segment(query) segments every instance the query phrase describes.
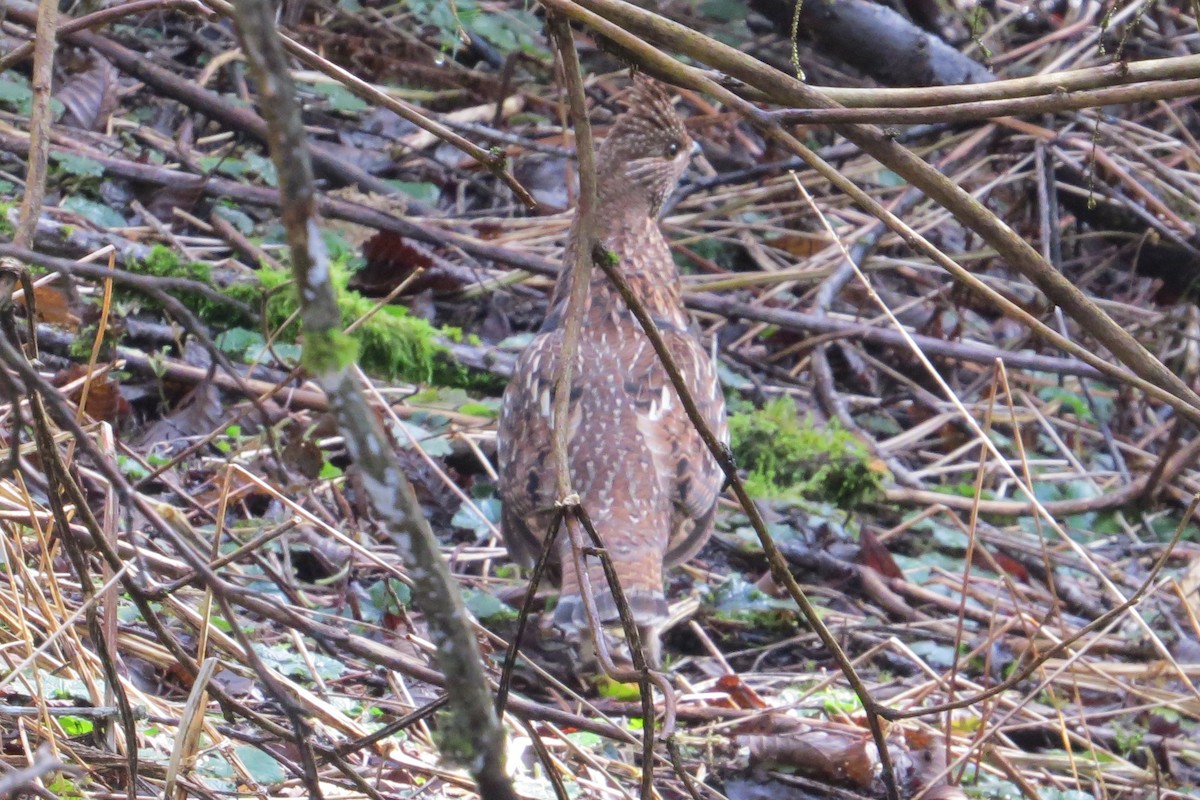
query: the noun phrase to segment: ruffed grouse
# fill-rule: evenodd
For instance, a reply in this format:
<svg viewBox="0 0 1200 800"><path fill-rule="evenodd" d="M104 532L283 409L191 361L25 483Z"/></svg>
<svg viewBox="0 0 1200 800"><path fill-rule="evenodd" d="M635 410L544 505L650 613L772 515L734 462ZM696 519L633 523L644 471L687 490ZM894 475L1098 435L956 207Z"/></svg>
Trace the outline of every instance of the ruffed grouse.
<svg viewBox="0 0 1200 800"><path fill-rule="evenodd" d="M569 456L571 481L612 561L652 664L659 664L659 626L667 614L662 569L690 558L709 537L723 475L686 415L679 397L640 325L602 271L593 268L571 388ZM680 277L656 218L689 163L694 146L668 96L654 84L640 79L633 88L631 108L618 118L597 153L596 238L620 258L620 270L655 321L708 423L723 440L727 439L724 400L713 363L691 329L682 303ZM552 413L572 267L579 242L579 219L577 214L567 245L563 270L552 295L548 315L537 337L522 354L503 398L498 435L499 489L503 504L502 530L512 557L529 565L538 555L557 500L552 438ZM561 567L561 594L553 623L574 639L589 632L564 532L552 557ZM603 624L619 624L616 606L597 560L588 559L589 579Z"/></svg>

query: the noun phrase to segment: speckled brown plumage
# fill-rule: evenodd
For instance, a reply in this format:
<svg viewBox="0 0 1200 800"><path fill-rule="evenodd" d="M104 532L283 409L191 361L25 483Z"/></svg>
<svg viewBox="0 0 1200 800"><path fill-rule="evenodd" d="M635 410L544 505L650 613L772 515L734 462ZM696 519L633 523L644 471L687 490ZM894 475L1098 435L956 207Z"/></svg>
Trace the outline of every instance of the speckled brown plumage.
<svg viewBox="0 0 1200 800"><path fill-rule="evenodd" d="M571 481L608 552L652 658L658 660L658 626L666 614L662 569L690 558L708 538L723 476L689 421L676 392L642 329L600 269L593 270L573 376L569 424ZM626 279L650 311L707 420L722 439L727 437L724 401L712 361L690 328L682 303L680 278L656 218L687 166L693 145L666 93L647 81L639 81L633 90L630 110L619 117L597 153L597 236L619 259ZM551 417L578 226L576 218L564 257L564 270L554 290L547 318L538 336L523 353L504 396L499 425L499 486L503 504L503 534L511 555L526 564L538 555L556 499ZM555 560L562 565L562 589L554 623L570 634L587 633L576 574L569 561L567 536L561 535ZM589 567L589 578L604 623L617 621L616 607L598 563Z"/></svg>

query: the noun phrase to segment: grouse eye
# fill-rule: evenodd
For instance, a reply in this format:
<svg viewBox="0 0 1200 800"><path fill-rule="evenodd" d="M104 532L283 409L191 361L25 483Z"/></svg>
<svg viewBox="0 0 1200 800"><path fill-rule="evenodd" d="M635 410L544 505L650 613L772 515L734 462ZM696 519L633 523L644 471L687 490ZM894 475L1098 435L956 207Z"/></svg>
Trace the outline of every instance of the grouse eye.
<svg viewBox="0 0 1200 800"><path fill-rule="evenodd" d="M669 157L673 157L677 155L680 150L680 146L678 142L671 142L667 145L666 152Z"/></svg>

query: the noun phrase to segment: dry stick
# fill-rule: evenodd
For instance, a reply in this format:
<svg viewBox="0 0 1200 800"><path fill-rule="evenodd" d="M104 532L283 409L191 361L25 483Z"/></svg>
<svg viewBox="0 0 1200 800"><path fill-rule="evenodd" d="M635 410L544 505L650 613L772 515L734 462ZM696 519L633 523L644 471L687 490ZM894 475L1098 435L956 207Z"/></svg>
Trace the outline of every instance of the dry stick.
<svg viewBox="0 0 1200 800"><path fill-rule="evenodd" d="M427 243L461 248L466 252L477 257L495 260L541 274L556 275L560 264L533 254L490 244L430 225L425 225L362 204L339 200L323 195L318 198L318 209L324 216L353 222L406 236ZM201 176L153 165L139 164L88 150L86 155L104 167L107 174L169 187L177 186L181 182L194 182L197 188L211 196L234 199L246 203L278 207L280 202L278 189L242 184L232 180L211 176ZM0 148L19 155L28 151L29 144L22 138L0 130ZM74 152L63 148L61 152Z"/></svg>
<svg viewBox="0 0 1200 800"><path fill-rule="evenodd" d="M834 636L821 621L816 609L805 595L788 568L786 560L770 536L759 511L741 481L733 455L728 447L718 439L703 417L680 371L653 320L620 273L614 255L597 245L592 254L594 261L606 274L642 327L672 383L690 420L721 468L760 539L774 580L785 587L821 641L831 653L864 706L883 770L883 777L890 799L898 800L899 793L880 719L884 708L875 701Z"/></svg>
<svg viewBox="0 0 1200 800"><path fill-rule="evenodd" d="M78 766L64 764L52 755L49 742L43 742L36 752L32 762L26 767L11 770L0 777L0 797L18 797L38 793L42 788L39 782L41 778L51 773L63 773L74 776L82 772Z"/></svg>
<svg viewBox="0 0 1200 800"><path fill-rule="evenodd" d="M993 441L988 437L929 360L910 339L909 346L964 421L985 448L997 461L1000 467L1020 488L1037 510L1039 517L1044 517L1049 525L1067 546L1083 557L1082 549L1062 528L1055 518L1047 512L1035 495L1031 482L1022 480L1001 453ZM804 187L793 175L797 189L825 226L828 233L843 251L851 268L867 293L882 310L894 327L903 333L903 327L873 288L869 281L845 250L845 246L836 236L827 219L816 206L815 202ZM1133 613L1134 620L1149 636L1164 659L1175 667L1184 683L1196 692L1185 674L1139 614ZM1118 587L1099 569L1093 567L1092 571L1107 590L1120 601L1125 600ZM978 497L974 502L978 507Z"/></svg>
<svg viewBox="0 0 1200 800"><path fill-rule="evenodd" d="M593 540L594 547L590 553L598 556L605 570L606 580L616 602L626 636L632 636L630 643L635 660L641 652L637 628L610 561L583 507L559 504L556 508L530 579L517 620L517 629L507 649L497 694L497 714L503 715L507 701L513 672L521 641L536 598L536 591L554 553L554 545L569 513L576 512ZM664 696L664 725L669 753L675 747L672 733L676 716L674 696L668 684L656 682ZM652 719L653 705L647 701L652 696L647 688L639 684L641 693L641 712L644 719ZM680 772L677 765L677 772L689 787L688 791L694 798L698 797L686 772ZM643 736L643 759L652 758L652 744L648 749L646 742L654 739ZM551 764L543 758L548 774L552 774L557 796L559 782ZM590 583L586 588L581 584L581 597L586 590L589 594L585 601L594 604L590 592ZM672 764L678 761L673 755ZM579 551L585 552L581 544Z"/></svg>
<svg viewBox="0 0 1200 800"><path fill-rule="evenodd" d="M833 101L848 108L909 108L953 105L979 101L994 101L1018 98L1027 98L1111 87L1123 84L1156 81L1177 81L1200 78L1200 55L1189 55L1167 58L1115 63L1100 66L1040 74L1028 77L994 81L985 83L903 88L862 88L818 87L819 91Z"/></svg>
<svg viewBox="0 0 1200 800"><path fill-rule="evenodd" d="M280 38L286 50L306 64L336 79L354 94L366 100L380 104L414 125L455 147L481 163L508 186L520 201L529 208L536 208L538 204L506 167L506 160L502 153L498 155L485 150L438 122L431 119L415 107L381 91L369 83L333 64L291 38L280 33ZM204 0L210 7L227 17L233 16L233 5L223 0Z"/></svg>
<svg viewBox="0 0 1200 800"><path fill-rule="evenodd" d="M55 55L58 41L58 5L51 0L40 0L37 10L34 69L31 79L32 101L30 120L30 146L24 192L13 242L17 247L27 247L32 244L37 222L42 210L47 174L49 147L49 133L53 118L53 112L50 105ZM12 285L4 286L0 277L0 295L8 295ZM7 305L9 299L5 298L0 303Z"/></svg>
<svg viewBox="0 0 1200 800"><path fill-rule="evenodd" d="M915 108L821 108L787 109L770 113L772 117L785 124L826 124L849 123L894 125L901 124L955 123L990 119L1005 116L1018 116L1086 109L1110 105L1172 99L1200 94L1200 78L1178 81L1165 81L1071 93L1065 90L1057 90L1050 95L1004 100L980 100L944 106Z"/></svg>
<svg viewBox="0 0 1200 800"><path fill-rule="evenodd" d="M536 591L549 564L564 516L564 507L558 506L555 510L547 531L539 557L533 569L517 620L517 626L507 651L501 672L495 703L497 715L503 716L506 708L512 675L521 643L536 597Z"/></svg>
<svg viewBox="0 0 1200 800"><path fill-rule="evenodd" d="M559 55L574 129L579 167L580 190L574 235L576 239L575 263L563 267L571 270L571 281L555 386L552 427L558 503L570 511L564 517L572 564L577 574L580 596L598 661L606 675L617 681L638 681L644 713L641 797L648 800L653 792L654 719L653 698L650 686L652 679L664 692L664 705L673 708L669 686L661 676L651 676L641 645L639 632L634 625L614 570L571 485L569 452L570 406L572 375L587 296L590 290L591 246L594 241L597 182L594 145L581 76L581 68L570 27L566 20L557 14L550 14L547 21L551 38ZM583 538L578 528L580 521L586 526L600 557L607 583L617 604L635 670L622 670L614 664L608 651L606 637L596 605L585 562Z"/></svg>
<svg viewBox="0 0 1200 800"><path fill-rule="evenodd" d="M584 307L590 284L591 261L587 246L594 238L594 210L597 200L597 185L594 143L579 74L580 66L569 26L555 14L548 21L550 34L560 58L575 135L579 166L580 193L576 215L578 222L574 232L579 242L575 255L575 263L563 266L572 272L559 361L560 366L555 385L553 416L553 450L556 467L556 481L560 504L579 504L572 489L569 462L569 429L570 391L574 361L576 357ZM594 626L595 620L588 620Z"/></svg>
<svg viewBox="0 0 1200 800"><path fill-rule="evenodd" d="M843 427L868 444L875 456L882 458L899 483L914 486L921 484L895 456L882 452L875 437L865 430L854 420L837 390L828 356L829 344L821 343L811 350L811 368L816 384L816 394L830 415L840 421ZM821 283L815 295L813 305L819 317L827 318L833 303L853 275L853 268L845 260ZM865 233L858 237L848 258L862 262L877 245L886 228L877 219ZM910 188L892 206L901 214L915 206L920 197L919 193Z"/></svg>
<svg viewBox="0 0 1200 800"><path fill-rule="evenodd" d="M536 599L536 591L549 565L565 514L565 508L560 506L555 509L537 562L530 577L528 587L517 620L517 626L507 650L502 668L495 701L496 714L503 719L520 645ZM540 737L529 723L525 723L537 756L542 763L554 791L557 800L568 800L569 795L547 750Z"/></svg>
<svg viewBox="0 0 1200 800"><path fill-rule="evenodd" d="M581 545L577 552L573 543L572 552L577 568L583 568L585 552L599 558L608 585L613 594L622 627L627 637L635 673L638 677L644 729L643 744L642 789L644 798L649 798L653 787L653 780L654 706L649 684L653 683L663 695L663 718L662 733L670 752L674 752L676 713L675 695L664 674L650 669L641 645L640 632L620 585L616 571L584 507L580 504L573 509L593 543L593 549L587 552ZM586 610L591 603L594 617L599 619L585 572L580 582L582 599ZM679 771L680 763L674 756L671 762L694 800L700 800L696 790L686 773ZM603 643L596 648L598 654L608 658Z"/></svg>
<svg viewBox="0 0 1200 800"><path fill-rule="evenodd" d="M834 130L917 187L979 235L1004 258L1134 372L1134 376L1069 341L1009 301L989 291L985 284L944 254L785 130L769 115L722 86L698 68L689 67L644 42L638 35L670 46L766 93L774 102L809 107L830 107L835 104L816 90L746 54L653 13L618 0L542 0L544 4L594 28L677 82L713 95L737 109L760 130L795 153L865 209L883 221L915 250L928 256L962 282L992 298L1005 314L1034 328L1044 338L1104 372L1170 404L1193 421L1200 421L1200 396L1134 339L1132 335L1094 305L1077 286L1044 262L1035 249L963 189L878 129L861 125L834 125Z"/></svg>
<svg viewBox="0 0 1200 800"><path fill-rule="evenodd" d="M185 292L198 294L211 302L225 305L247 317L251 317L254 311L246 304L235 300L206 283L184 278L173 278L144 275L122 270L111 270L106 266L59 258L34 251L28 246L21 246L10 243L0 243L0 257L7 257L70 276L79 276L99 280L111 280L118 284L147 293L154 291Z"/></svg>
<svg viewBox="0 0 1200 800"><path fill-rule="evenodd" d="M107 686L118 708L126 752L126 766L128 770L127 797L132 800L136 799L139 774L137 736L134 712L116 663L117 643L115 637L107 637L102 627L97 601L105 603L105 611L111 610L115 596L115 586L101 594L96 592L87 555L78 539L65 534L62 539L66 552L78 579L87 610L86 624L95 654L101 665ZM48 499L55 522L62 532L68 531L71 523L64 504L64 483L74 482L55 445L53 435L39 395L32 395L31 400L31 413L38 450L49 487ZM105 583L114 583L111 577Z"/></svg>
<svg viewBox="0 0 1200 800"><path fill-rule="evenodd" d="M521 724L529 735L531 744L538 759L542 763L546 778L550 781L556 800L570 800L570 795L564 783L558 767L540 735L534 727L532 723L527 720L521 720Z"/></svg>
<svg viewBox="0 0 1200 800"><path fill-rule="evenodd" d="M564 0L544 0L545 4L554 6L587 24L620 44L660 71L685 84L701 88L739 109L766 132L803 157L805 161L884 222L914 248L925 253L959 280L993 301L1007 315L1031 327L1043 338L1114 378L1129 384L1166 403L1193 420L1200 419L1200 409L1191 401L1162 388L1151 381L1131 373L1064 338L1055 331L998 293L949 258L868 195L748 103L712 81L703 73L683 65L646 44L622 27ZM1074 308L1086 328L1097 315L1103 319L1095 324L1111 330L1115 324L1083 297L1086 313ZM698 38L716 48L718 44L685 29L678 28L686 34L675 43L695 46L693 39ZM1166 368L1134 342L1134 349L1148 360L1157 378ZM638 27L638 22L646 22L635 12L621 17L626 27ZM1126 349L1124 358L1145 366L1146 360L1133 356ZM968 209L973 213L983 207L968 196ZM1180 381L1167 371L1165 383L1178 387ZM1071 284L1067 290L1077 301L1083 296ZM625 4L606 2L605 7L630 8ZM736 68L741 54L734 51L732 68ZM651 14L650 21L673 25ZM1117 336L1131 340L1121 328ZM755 68L752 75L765 81ZM1017 249L1030 249L1023 241ZM1063 276L1054 273L1059 286ZM962 214L962 203L954 206ZM1181 393L1192 394L1185 386ZM1012 232L996 221L1005 231ZM1014 248L1001 247L1005 252Z"/></svg>
<svg viewBox="0 0 1200 800"><path fill-rule="evenodd" d="M36 11L35 59L31 81L30 145L27 160L25 187L13 240L14 245L23 248L31 246L43 205L49 153L50 129L53 119L51 96L55 56L58 42L57 28L58 18L57 3L50 0L41 0ZM0 261L0 316L7 318L4 327L16 329L6 323L11 319L11 295L21 267ZM33 302L32 293L27 291L26 304ZM11 331L0 331L1 336Z"/></svg>
<svg viewBox="0 0 1200 800"><path fill-rule="evenodd" d="M1019 675L1012 676L1001 684L981 693L978 697L991 697L1001 689L1006 690L1029 676L1052 658L1066 653L1070 646L1092 631L1101 631L1102 636L1108 627L1116 624L1121 613L1142 599L1148 593L1194 515L1200 502L1200 495L1196 495L1188 506L1172 538L1152 565L1145 579L1131 597L1129 603L1114 609L1093 621L1070 637L1061 641L1044 654L1022 669ZM1023 705L1039 695L1059 673L1063 672L1074 659L1083 653L1074 653L1053 673L1042 679L1031 691L1026 693L1022 702L1016 703L988 728L973 744L977 748L990 738L994 738L1004 728L1004 724L1019 711ZM923 709L930 713L954 710L949 703ZM958 757L957 762L962 762L968 755ZM952 768L952 764L946 767L947 771ZM962 707L956 703L954 707Z"/></svg>
<svg viewBox="0 0 1200 800"><path fill-rule="evenodd" d="M348 448L359 469L366 493L410 572L437 651L438 662L453 689L446 721L445 741L465 762L483 797L507 800L516 796L505 769L504 732L495 713L470 619L435 537L388 438L353 377L354 345L341 331L341 316L315 220L313 180L302 121L287 67L287 57L275 27L270 4L261 0L239 0L235 7L239 38L258 84L263 112L267 116L270 150L278 172L283 206L280 213L287 232L302 313L305 363L328 393Z"/></svg>

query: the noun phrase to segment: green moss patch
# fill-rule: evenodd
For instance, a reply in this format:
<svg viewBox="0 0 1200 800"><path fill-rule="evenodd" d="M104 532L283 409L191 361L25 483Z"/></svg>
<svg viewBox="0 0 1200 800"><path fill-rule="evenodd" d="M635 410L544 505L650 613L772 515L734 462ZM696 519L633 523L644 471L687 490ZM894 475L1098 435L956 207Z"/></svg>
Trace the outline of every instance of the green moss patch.
<svg viewBox="0 0 1200 800"><path fill-rule="evenodd" d="M835 423L816 425L810 414L800 419L793 401L786 396L767 403L761 410L731 415L729 422L733 451L740 467L747 472L746 486L752 495L766 499L826 501L842 509L852 509L879 493L886 470L879 466L861 442Z"/></svg>
<svg viewBox="0 0 1200 800"><path fill-rule="evenodd" d="M466 388L495 389L496 379L489 375L480 375L459 365L440 343L440 339L461 340L462 332L454 328L439 328L409 314L407 309L397 306L383 306L349 334L357 350L359 364L370 373L387 379ZM259 281L239 282L222 290L228 296L263 312L267 326L282 342L294 342L300 337L301 326L296 316L299 306L290 271L263 267L255 273ZM213 285L211 270L205 264L185 262L165 247L156 247L137 271L161 277L187 278ZM331 275L337 290L343 325L349 326L375 308L376 301L346 288L349 271L336 263L331 266ZM221 329L249 322L232 319L231 308L197 295L181 292L175 296L207 323ZM322 356L336 355L323 348ZM353 352L339 347L339 353Z"/></svg>

